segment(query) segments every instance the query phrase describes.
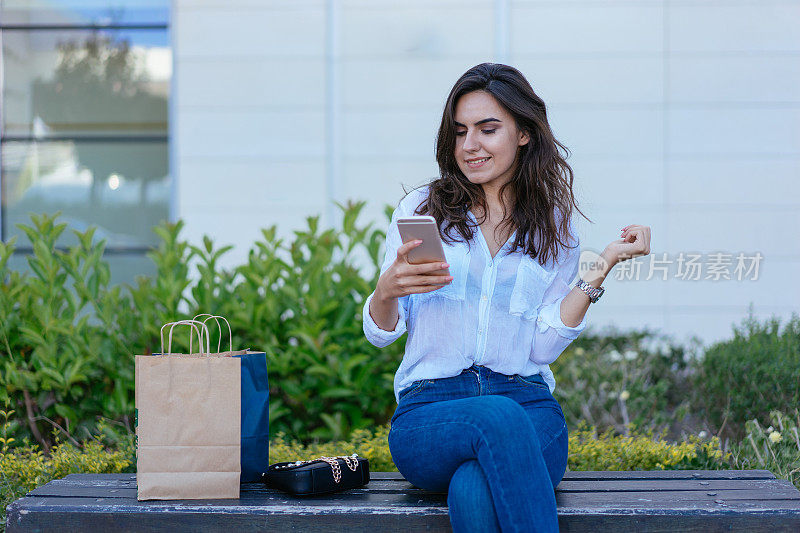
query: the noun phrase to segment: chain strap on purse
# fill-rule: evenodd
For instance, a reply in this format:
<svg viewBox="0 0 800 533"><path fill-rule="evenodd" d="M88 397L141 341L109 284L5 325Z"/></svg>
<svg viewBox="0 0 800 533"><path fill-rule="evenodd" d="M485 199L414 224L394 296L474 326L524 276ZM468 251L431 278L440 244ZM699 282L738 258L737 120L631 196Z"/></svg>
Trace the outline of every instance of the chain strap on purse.
<svg viewBox="0 0 800 533"><path fill-rule="evenodd" d="M341 468L337 459L343 459L346 464L351 471L356 471L358 467L357 452L349 456L344 455L340 456L322 456L318 458L304 461L299 461L285 465L280 465L275 467L276 470L281 469L285 469L319 461L325 461L331 466L333 474L334 480L338 484L341 480Z"/></svg>

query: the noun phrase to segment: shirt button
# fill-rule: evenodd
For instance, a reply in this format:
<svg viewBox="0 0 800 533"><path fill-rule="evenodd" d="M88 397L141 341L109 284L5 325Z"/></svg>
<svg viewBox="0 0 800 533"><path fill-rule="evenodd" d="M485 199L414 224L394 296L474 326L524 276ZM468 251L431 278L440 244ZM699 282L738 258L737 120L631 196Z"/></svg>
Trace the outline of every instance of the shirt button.
<svg viewBox="0 0 800 533"><path fill-rule="evenodd" d="M484 301L488 300L487 296L485 295L483 295L482 298L483 302Z"/></svg>

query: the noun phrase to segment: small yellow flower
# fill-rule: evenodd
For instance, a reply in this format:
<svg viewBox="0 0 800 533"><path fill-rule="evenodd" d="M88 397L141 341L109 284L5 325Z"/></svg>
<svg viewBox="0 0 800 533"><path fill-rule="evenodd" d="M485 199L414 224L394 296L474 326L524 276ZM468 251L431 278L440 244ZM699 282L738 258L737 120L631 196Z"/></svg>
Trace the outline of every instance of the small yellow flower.
<svg viewBox="0 0 800 533"><path fill-rule="evenodd" d="M630 396L630 394L627 390L623 390L620 394L620 399L624 401L628 400Z"/></svg>
<svg viewBox="0 0 800 533"><path fill-rule="evenodd" d="M771 442L776 443L781 442L782 438L782 437L780 433L776 431L772 431L769 435L769 440L770 438Z"/></svg>

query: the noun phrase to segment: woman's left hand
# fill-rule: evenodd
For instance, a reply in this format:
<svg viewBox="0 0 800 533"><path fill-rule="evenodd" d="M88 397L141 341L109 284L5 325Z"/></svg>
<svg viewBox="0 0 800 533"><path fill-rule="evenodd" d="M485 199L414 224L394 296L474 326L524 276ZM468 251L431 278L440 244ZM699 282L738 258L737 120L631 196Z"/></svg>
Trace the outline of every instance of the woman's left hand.
<svg viewBox="0 0 800 533"><path fill-rule="evenodd" d="M608 244L601 255L613 266L617 263L634 257L646 255L650 254L650 227L636 224L632 224L623 228L621 234L621 238Z"/></svg>

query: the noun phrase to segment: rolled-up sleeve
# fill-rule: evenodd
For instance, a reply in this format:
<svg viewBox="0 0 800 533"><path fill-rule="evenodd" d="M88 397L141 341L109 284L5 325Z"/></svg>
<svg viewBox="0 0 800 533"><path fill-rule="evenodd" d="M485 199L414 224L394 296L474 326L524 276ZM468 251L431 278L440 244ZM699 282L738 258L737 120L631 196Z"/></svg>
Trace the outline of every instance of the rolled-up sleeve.
<svg viewBox="0 0 800 533"><path fill-rule="evenodd" d="M394 330L390 331L381 329L375 322L369 312L369 305L376 292L373 291L366 299L363 309L363 331L368 341L375 346L381 348L389 345L403 335L406 331L407 308L409 297L405 296L398 298L398 320ZM402 203L394 212L386 233L385 256L380 271L381 275L391 266L397 255L397 249L401 246L402 242L397 225L397 218L403 216Z"/></svg>
<svg viewBox="0 0 800 533"><path fill-rule="evenodd" d="M565 325L561 317L561 304L571 289L570 285L577 275L579 266L580 254L580 244L576 236L574 243L575 247L567 250L566 258L559 266L557 273L551 285L547 290L538 314L531 359L538 364L549 364L556 360L559 356L573 340L577 338L587 325L587 312L579 324L573 327Z"/></svg>
<svg viewBox="0 0 800 533"><path fill-rule="evenodd" d="M369 313L369 306L370 302L374 296L374 291L366 300L363 310L363 329L366 337L370 343L379 348L387 346L396 340L406 332L406 312L403 305L398 302L398 313L399 317L394 330L389 331L379 328Z"/></svg>

